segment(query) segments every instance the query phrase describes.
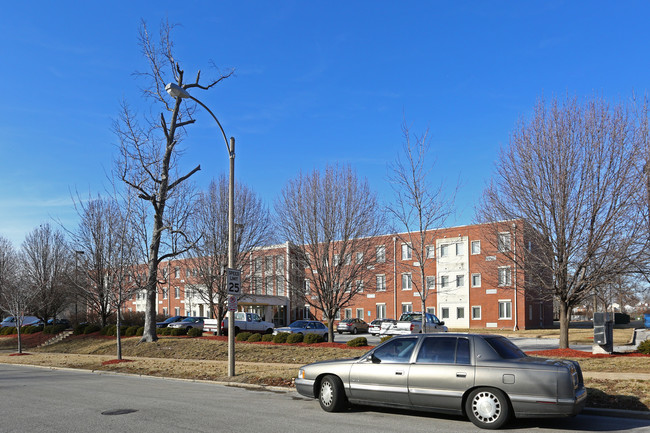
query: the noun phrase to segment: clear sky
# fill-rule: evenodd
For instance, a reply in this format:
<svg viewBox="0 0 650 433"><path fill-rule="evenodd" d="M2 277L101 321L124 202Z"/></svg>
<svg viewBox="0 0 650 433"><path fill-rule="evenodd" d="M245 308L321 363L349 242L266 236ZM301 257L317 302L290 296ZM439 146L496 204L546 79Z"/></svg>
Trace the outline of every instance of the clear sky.
<svg viewBox="0 0 650 433"><path fill-rule="evenodd" d="M540 96L601 96L613 101L626 101L635 93L647 94L650 75L650 3L643 1L608 2L592 1L184 1L26 1L3 2L0 17L0 80L3 98L0 108L0 233L19 247L26 234L43 222L59 221L72 230L78 221L70 198L77 191L83 196L105 191L118 140L111 129L123 99L139 110L150 110L142 99L134 72L146 69L136 40L141 19L155 32L164 18L179 25L173 32L177 55L189 78L200 68L205 79L215 74L209 65L236 69L235 75L207 93L193 93L215 112L228 135L236 138L236 177L259 193L270 207L289 178L335 162L350 164L372 185L383 201L391 198L386 165L394 159L402 144L401 125L404 118L416 134L429 128L435 165L434 182L461 183L453 225L473 223L475 205L491 175L498 149L506 144L519 119L527 117ZM189 167L201 163L202 170L192 178L200 187L227 170L227 151L214 123L207 114L197 113L197 124L189 128L182 161Z"/></svg>

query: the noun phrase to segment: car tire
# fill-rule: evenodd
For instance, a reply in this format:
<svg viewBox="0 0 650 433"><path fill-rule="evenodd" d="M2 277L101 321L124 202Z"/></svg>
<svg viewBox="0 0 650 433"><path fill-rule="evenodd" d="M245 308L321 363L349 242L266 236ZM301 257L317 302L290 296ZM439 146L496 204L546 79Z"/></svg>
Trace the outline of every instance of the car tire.
<svg viewBox="0 0 650 433"><path fill-rule="evenodd" d="M358 332L357 328L353 328L351 332L353 335L356 335Z"/></svg>
<svg viewBox="0 0 650 433"><path fill-rule="evenodd" d="M338 412L344 409L346 405L346 398L342 383L339 377L332 375L327 375L321 380L319 395L319 402L322 409L328 412Z"/></svg>
<svg viewBox="0 0 650 433"><path fill-rule="evenodd" d="M265 332L265 334L271 334L273 333L273 329L272 328L268 328Z"/></svg>
<svg viewBox="0 0 650 433"><path fill-rule="evenodd" d="M466 413L471 422L481 429L499 429L510 419L510 408L508 400L504 393L498 389L490 388L478 388L471 392L466 401L465 407Z"/></svg>
<svg viewBox="0 0 650 433"><path fill-rule="evenodd" d="M323 335L324 342L328 342L328 335L327 333Z"/></svg>
<svg viewBox="0 0 650 433"><path fill-rule="evenodd" d="M344 332L342 331L336 331L340 334L341 334Z"/></svg>

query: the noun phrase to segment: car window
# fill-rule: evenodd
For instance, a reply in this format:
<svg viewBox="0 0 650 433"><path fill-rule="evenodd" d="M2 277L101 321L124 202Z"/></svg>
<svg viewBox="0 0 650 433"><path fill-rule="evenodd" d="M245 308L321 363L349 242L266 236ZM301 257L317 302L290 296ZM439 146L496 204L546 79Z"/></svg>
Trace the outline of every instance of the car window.
<svg viewBox="0 0 650 433"><path fill-rule="evenodd" d="M457 343L456 362L458 364L471 364L470 357L469 340L466 338L459 338Z"/></svg>
<svg viewBox="0 0 650 433"><path fill-rule="evenodd" d="M488 337L484 339L503 359L515 359L524 358L528 356L513 343L505 337L497 336L493 337Z"/></svg>
<svg viewBox="0 0 650 433"><path fill-rule="evenodd" d="M304 328L306 322L304 321L295 321L289 325L289 327L296 328Z"/></svg>
<svg viewBox="0 0 650 433"><path fill-rule="evenodd" d="M429 363L441 363L450 364L455 363L457 337L429 337L424 340L421 346L417 357L416 362Z"/></svg>
<svg viewBox="0 0 650 433"><path fill-rule="evenodd" d="M402 363L409 362L412 353L417 341L417 338L400 338L398 339L391 339L373 352L374 357L381 362L396 363Z"/></svg>

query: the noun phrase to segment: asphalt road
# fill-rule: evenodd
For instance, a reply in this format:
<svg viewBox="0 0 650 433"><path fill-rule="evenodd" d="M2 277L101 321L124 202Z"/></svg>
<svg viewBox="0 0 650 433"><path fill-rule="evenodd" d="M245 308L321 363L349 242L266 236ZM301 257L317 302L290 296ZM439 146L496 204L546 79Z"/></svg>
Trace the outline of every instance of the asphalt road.
<svg viewBox="0 0 650 433"><path fill-rule="evenodd" d="M343 413L331 414L321 410L317 401L304 398L293 391L260 391L222 386L218 384L167 379L39 368L0 364L0 394L3 398L0 419L0 433L73 432L116 432L159 433L189 431L194 432L261 432L270 433L393 432L426 433L476 432L477 428L467 420L457 417L359 407ZM650 421L633 419L581 415L569 419L515 420L508 427L509 431L526 432L650 432Z"/></svg>

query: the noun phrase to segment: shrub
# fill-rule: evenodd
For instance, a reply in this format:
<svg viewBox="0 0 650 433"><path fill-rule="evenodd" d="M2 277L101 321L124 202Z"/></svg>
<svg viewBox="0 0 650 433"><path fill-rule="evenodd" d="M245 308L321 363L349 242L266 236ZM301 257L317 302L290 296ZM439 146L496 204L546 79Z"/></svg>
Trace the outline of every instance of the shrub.
<svg viewBox="0 0 650 433"><path fill-rule="evenodd" d="M156 330L156 334L165 336L170 335L171 328L167 327L163 328L157 328Z"/></svg>
<svg viewBox="0 0 650 433"><path fill-rule="evenodd" d="M258 333L254 333L249 337L247 341L250 342L258 342L262 340L262 335Z"/></svg>
<svg viewBox="0 0 650 433"><path fill-rule="evenodd" d="M324 337L319 334L310 333L305 336L303 341L307 344L313 344L320 343L324 342Z"/></svg>
<svg viewBox="0 0 650 433"><path fill-rule="evenodd" d="M100 330L100 334L106 336L115 336L116 332L116 325L108 325L106 326Z"/></svg>
<svg viewBox="0 0 650 433"><path fill-rule="evenodd" d="M263 334L261 337L261 341L266 342L273 342L274 338L275 337L271 334Z"/></svg>
<svg viewBox="0 0 650 433"><path fill-rule="evenodd" d="M172 328L171 332L170 333L171 336L179 336L186 335L187 333L187 329L185 328Z"/></svg>
<svg viewBox="0 0 650 433"><path fill-rule="evenodd" d="M98 325L94 324L88 324L84 329L83 333L85 334L89 334L100 331L101 329L102 328Z"/></svg>
<svg viewBox="0 0 650 433"><path fill-rule="evenodd" d="M248 339L252 334L253 333L247 332L240 332L235 336L235 340L238 341L247 341Z"/></svg>
<svg viewBox="0 0 650 433"><path fill-rule="evenodd" d="M145 316L145 312L136 312L130 311L132 312L124 312L123 317L121 321L124 325L131 326L135 326L137 327L144 326Z"/></svg>
<svg viewBox="0 0 650 433"><path fill-rule="evenodd" d="M366 337L358 337L348 341L346 344L350 347L358 347L367 346L368 344Z"/></svg>
<svg viewBox="0 0 650 433"><path fill-rule="evenodd" d="M21 328L21 333L26 334L32 334L40 331L41 329L42 328L30 325L29 326L25 326Z"/></svg>
<svg viewBox="0 0 650 433"><path fill-rule="evenodd" d="M384 336L380 338L380 342L382 343L388 340L393 336L390 335L386 335L388 336Z"/></svg>
<svg viewBox="0 0 650 433"><path fill-rule="evenodd" d="M187 331L187 335L191 337L198 337L202 336L203 332L201 329L196 328L192 328Z"/></svg>
<svg viewBox="0 0 650 433"><path fill-rule="evenodd" d="M643 354L650 354L650 340L646 340L642 342L638 345L637 351Z"/></svg>
<svg viewBox="0 0 650 433"><path fill-rule="evenodd" d="M10 335L17 334L17 328L15 327L8 327L3 329L6 329L5 335Z"/></svg>
<svg viewBox="0 0 650 433"><path fill-rule="evenodd" d="M299 333L295 333L297 334L289 334L286 340L286 343L291 344L299 343L303 342L304 338L304 335Z"/></svg>
<svg viewBox="0 0 650 433"><path fill-rule="evenodd" d="M138 336L143 336L144 330L144 326L141 326L137 328L136 335Z"/></svg>
<svg viewBox="0 0 650 433"><path fill-rule="evenodd" d="M138 327L136 326L131 326L125 329L124 336L127 337L131 337L136 335Z"/></svg>
<svg viewBox="0 0 650 433"><path fill-rule="evenodd" d="M75 335L79 335L84 334L84 331L87 325L88 324L78 324L74 326L73 330L73 334Z"/></svg>
<svg viewBox="0 0 650 433"><path fill-rule="evenodd" d="M287 339L287 337L291 334L287 333L279 333L274 336L273 341L275 343L286 343Z"/></svg>
<svg viewBox="0 0 650 433"><path fill-rule="evenodd" d="M66 325L60 324L56 325L52 325L44 326L43 331L46 334L57 334L66 330L67 329Z"/></svg>

